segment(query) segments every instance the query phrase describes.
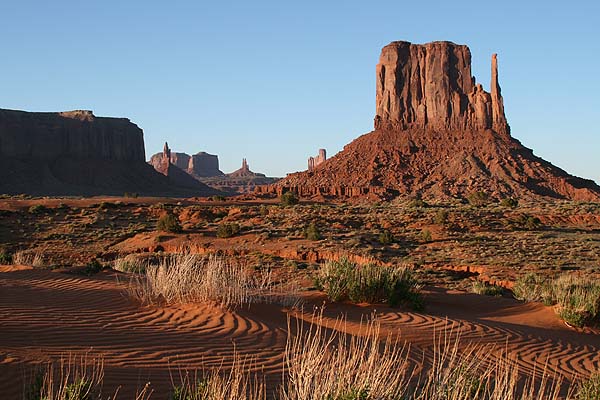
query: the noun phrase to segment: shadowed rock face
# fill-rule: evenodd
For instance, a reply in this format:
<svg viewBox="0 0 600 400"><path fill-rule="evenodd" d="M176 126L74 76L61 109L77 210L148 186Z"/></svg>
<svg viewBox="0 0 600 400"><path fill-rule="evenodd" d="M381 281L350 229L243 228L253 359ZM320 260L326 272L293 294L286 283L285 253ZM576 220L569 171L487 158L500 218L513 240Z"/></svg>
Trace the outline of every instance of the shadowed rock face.
<svg viewBox="0 0 600 400"><path fill-rule="evenodd" d="M37 113L0 109L0 193L16 194L23 193L38 195L122 195L127 191L147 195L199 196L213 195L216 191L196 181L185 182L160 174L145 162L143 131L136 125L124 118L95 117L91 111L75 111L52 113Z"/></svg>
<svg viewBox="0 0 600 400"><path fill-rule="evenodd" d="M186 153L170 152L170 162L172 164L196 178L213 177L224 176L223 172L219 170L219 163L218 156L202 152L190 156ZM161 167L164 157L164 153L157 153L152 156L149 162L157 171L161 172Z"/></svg>
<svg viewBox="0 0 600 400"><path fill-rule="evenodd" d="M24 159L40 159L49 160L65 157L80 159L86 159L124 161L145 161L145 156L143 134L142 130L136 125L124 118L101 118L94 116L91 111L75 111L55 113L36 113L8 110L0 110L0 157L14 157Z"/></svg>
<svg viewBox="0 0 600 400"><path fill-rule="evenodd" d="M553 198L600 201L600 187L592 181L575 177L536 156L511 135L504 112L503 100L498 80L498 61L496 55L492 55L490 92L485 91L471 75L471 55L467 46L446 42L436 42L420 45L403 42L393 42L383 48L376 70L376 105L375 130L358 138L344 147L341 152L310 171L290 174L274 186L257 188L258 192L280 193L285 190L294 190L305 196L327 195L337 197L367 196L386 197L418 194L428 198L463 197L475 191L483 191L492 197L499 198L508 196L533 197L544 196Z"/></svg>

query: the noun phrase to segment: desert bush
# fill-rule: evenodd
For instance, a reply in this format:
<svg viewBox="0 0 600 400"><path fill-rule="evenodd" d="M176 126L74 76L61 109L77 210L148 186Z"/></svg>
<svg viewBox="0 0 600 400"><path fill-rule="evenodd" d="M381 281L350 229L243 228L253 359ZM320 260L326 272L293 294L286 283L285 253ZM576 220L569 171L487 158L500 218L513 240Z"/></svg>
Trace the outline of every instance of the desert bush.
<svg viewBox="0 0 600 400"><path fill-rule="evenodd" d="M46 211L47 209L48 208L43 205L39 204L35 205L33 205L29 207L28 212L32 214L37 214Z"/></svg>
<svg viewBox="0 0 600 400"><path fill-rule="evenodd" d="M103 270L104 268L103 264L97 259L93 259L95 260L90 261L85 267L83 271L87 276L91 275L96 274Z"/></svg>
<svg viewBox="0 0 600 400"><path fill-rule="evenodd" d="M322 236L317 226L314 222L312 222L305 228L304 233L304 235L306 239L314 241L321 240Z"/></svg>
<svg viewBox="0 0 600 400"><path fill-rule="evenodd" d="M225 201L225 197L221 195L212 195L210 199L215 202L221 202Z"/></svg>
<svg viewBox="0 0 600 400"><path fill-rule="evenodd" d="M598 281L588 277L569 275L563 275L553 281L552 286L553 297L556 304L556 309L559 316L567 322L576 326L580 326L598 322L600 318L600 284Z"/></svg>
<svg viewBox="0 0 600 400"><path fill-rule="evenodd" d="M369 302L367 303L387 302L390 306L395 306L401 303L407 303L416 309L423 309L423 304L420 292L420 286L413 277L409 269L402 267L387 267L374 264L358 265L344 258L338 261L329 261L322 265L315 282L317 287L325 292L331 301Z"/></svg>
<svg viewBox="0 0 600 400"><path fill-rule="evenodd" d="M145 263L140 260L133 254L129 254L129 255L115 259L113 263L113 268L118 271L128 273L145 273L147 263Z"/></svg>
<svg viewBox="0 0 600 400"><path fill-rule="evenodd" d="M516 198L512 197L506 197L508 198L503 198L500 203L501 206L503 207L510 208L514 208L518 207L518 201Z"/></svg>
<svg viewBox="0 0 600 400"><path fill-rule="evenodd" d="M125 198L138 198L138 193L132 192L125 192L124 195Z"/></svg>
<svg viewBox="0 0 600 400"><path fill-rule="evenodd" d="M43 369L36 371L32 381L25 389L24 398L27 400L85 400L100 399L104 375L104 368L102 359L90 359L85 356L79 357L69 356L71 357L61 359L59 363L48 363Z"/></svg>
<svg viewBox="0 0 600 400"><path fill-rule="evenodd" d="M514 297L519 300L526 301L540 301L546 304L552 304L553 299L551 285L549 280L543 276L532 273L528 273L518 278L514 284L512 289Z"/></svg>
<svg viewBox="0 0 600 400"><path fill-rule="evenodd" d="M239 224L235 223L222 223L218 226L216 235L220 238L229 238L235 236L240 230L240 228Z"/></svg>
<svg viewBox="0 0 600 400"><path fill-rule="evenodd" d="M392 233L388 230L384 230L379 234L378 239L379 243L383 245L387 245L393 243L394 241L394 237Z"/></svg>
<svg viewBox="0 0 600 400"><path fill-rule="evenodd" d="M522 229L533 230L538 229L541 224L541 220L537 217L532 216L525 214L521 214L515 221L516 225Z"/></svg>
<svg viewBox="0 0 600 400"><path fill-rule="evenodd" d="M187 371L179 373L179 384L173 386L172 392L169 398L171 400L266 400L266 386L263 380L259 379L257 375L247 371L253 367L234 352L232 364L228 371L222 371L215 369L209 371L195 372L191 373Z"/></svg>
<svg viewBox="0 0 600 400"><path fill-rule="evenodd" d="M478 191L470 193L467 196L467 201L473 206L477 207L481 207L487 205L489 202L489 198L488 194L483 191Z"/></svg>
<svg viewBox="0 0 600 400"><path fill-rule="evenodd" d="M504 292L504 288L500 286L494 285L490 285L484 282L480 281L474 281L472 284L472 292L480 295L497 296L502 296Z"/></svg>
<svg viewBox="0 0 600 400"><path fill-rule="evenodd" d="M20 250L13 254L12 259L14 265L20 265L36 267L43 267L45 263L44 262L44 258L42 254L38 252L31 252Z"/></svg>
<svg viewBox="0 0 600 400"><path fill-rule="evenodd" d="M280 203L285 206L290 206L295 205L299 203L299 199L297 195L290 191L283 193L280 198Z"/></svg>
<svg viewBox="0 0 600 400"><path fill-rule="evenodd" d="M555 309L558 315L568 323L577 326L598 323L600 319L600 283L593 279L588 277L572 275L563 275L550 281L531 273L517 280L513 288L515 298L528 301L542 301L548 305L555 305Z"/></svg>
<svg viewBox="0 0 600 400"><path fill-rule="evenodd" d="M420 236L420 240L425 243L431 242L432 240L432 235L430 231L426 229L425 229L421 231Z"/></svg>
<svg viewBox="0 0 600 400"><path fill-rule="evenodd" d="M13 258L11 254L3 250L0 250L0 265L8 265L13 263Z"/></svg>
<svg viewBox="0 0 600 400"><path fill-rule="evenodd" d="M434 218L434 223L438 224L439 225L443 225L447 223L449 214L448 215L448 211L444 210L438 210L435 215Z"/></svg>
<svg viewBox="0 0 600 400"><path fill-rule="evenodd" d="M167 213L160 217L157 223L157 230L167 232L177 233L182 231L182 228L177 217L172 213Z"/></svg>
<svg viewBox="0 0 600 400"><path fill-rule="evenodd" d="M594 373L590 378L580 381L577 385L575 400L596 400L600 399L600 373Z"/></svg>
<svg viewBox="0 0 600 400"><path fill-rule="evenodd" d="M146 267L145 274L133 275L126 290L129 296L144 304L165 304L195 302L213 302L224 307L231 308L244 304L259 303L277 303L287 305L294 305L298 301L297 288L287 282L275 283L271 282L271 273L269 269L262 269L254 274L252 269L238 263L214 256L206 257L190 254L177 254L163 258L158 265L150 265Z"/></svg>
<svg viewBox="0 0 600 400"><path fill-rule="evenodd" d="M413 199L408 203L408 207L413 208L424 208L428 207L428 205L424 200L419 197Z"/></svg>

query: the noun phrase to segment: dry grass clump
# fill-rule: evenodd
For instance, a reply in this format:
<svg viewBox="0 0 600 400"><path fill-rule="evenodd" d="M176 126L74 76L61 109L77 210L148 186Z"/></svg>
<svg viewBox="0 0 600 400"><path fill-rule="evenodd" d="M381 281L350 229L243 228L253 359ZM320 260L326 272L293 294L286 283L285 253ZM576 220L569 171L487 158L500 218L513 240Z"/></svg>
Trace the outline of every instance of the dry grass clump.
<svg viewBox="0 0 600 400"><path fill-rule="evenodd" d="M118 258L113 261L113 269L121 272L128 273L141 273L145 272L148 262L143 261L138 257L134 254L129 254L125 256Z"/></svg>
<svg viewBox="0 0 600 400"><path fill-rule="evenodd" d="M43 267L45 263L44 262L44 258L42 254L38 252L30 252L23 250L19 250L14 253L12 257L12 261L14 265L20 265L36 267Z"/></svg>
<svg viewBox="0 0 600 400"><path fill-rule="evenodd" d="M89 400L98 399L117 400L118 388L113 395L105 397L102 392L104 376L104 363L102 358L91 358L86 355L76 357L71 355L61 359L58 363L50 362L43 368L36 371L31 381L24 389L23 396L24 400ZM151 392L146 384L137 394L134 400L145 400L150 398Z"/></svg>
<svg viewBox="0 0 600 400"><path fill-rule="evenodd" d="M542 301L548 305L554 305L558 315L568 323L577 326L581 326L598 323L600 319L600 283L589 277L572 274L566 274L553 279L548 279L542 276L533 274L528 274L517 280L513 288L514 298L527 301Z"/></svg>
<svg viewBox="0 0 600 400"><path fill-rule="evenodd" d="M212 370L208 371L191 373L187 371L179 373L179 383L172 382L172 392L169 398L171 400L266 400L266 384L256 374L247 372L249 365L245 362L235 353L233 363L229 371Z"/></svg>
<svg viewBox="0 0 600 400"><path fill-rule="evenodd" d="M280 390L280 400L344 399L384 399L401 398L406 391L409 374L408 350L389 337L381 343L379 323L372 321L365 324L365 335L354 336L343 333L336 329L329 330L322 325L322 317L318 314L307 327L302 321L297 321L296 335L289 335L285 355L285 369L284 382Z"/></svg>
<svg viewBox="0 0 600 400"><path fill-rule="evenodd" d="M127 288L129 295L144 304L167 304L193 302L214 302L225 307L233 307L245 304L274 302L292 306L298 299L294 285L281 283L277 284L273 282L270 270L255 271L239 263L215 256L205 257L192 254L178 254L164 257L158 265L151 265L146 267L145 274L133 276Z"/></svg>

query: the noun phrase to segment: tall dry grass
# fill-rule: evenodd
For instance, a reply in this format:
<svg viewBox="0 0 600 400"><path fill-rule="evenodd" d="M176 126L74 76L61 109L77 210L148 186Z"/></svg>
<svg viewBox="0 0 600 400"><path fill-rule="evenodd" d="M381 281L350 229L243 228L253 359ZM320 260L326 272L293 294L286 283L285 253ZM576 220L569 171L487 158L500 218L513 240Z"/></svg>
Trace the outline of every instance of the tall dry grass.
<svg viewBox="0 0 600 400"><path fill-rule="evenodd" d="M232 367L227 371L223 371L216 369L199 372L179 371L178 382L172 378L172 392L170 398L172 400L266 400L267 396L266 386L263 379L259 378L257 374L247 372L250 368L250 363L235 353Z"/></svg>
<svg viewBox="0 0 600 400"><path fill-rule="evenodd" d="M144 304L168 304L192 302L213 302L228 308L251 303L279 303L289 306L294 305L298 301L297 288L290 283L277 283L273 282L270 270L255 271L239 263L215 256L204 257L192 254L177 254L164 257L158 265L150 265L146 267L145 274L132 276L126 290L130 296Z"/></svg>
<svg viewBox="0 0 600 400"><path fill-rule="evenodd" d="M44 257L42 253L36 252L32 252L23 250L19 250L14 253L12 258L14 265L20 265L36 267L43 267L45 263L44 262Z"/></svg>

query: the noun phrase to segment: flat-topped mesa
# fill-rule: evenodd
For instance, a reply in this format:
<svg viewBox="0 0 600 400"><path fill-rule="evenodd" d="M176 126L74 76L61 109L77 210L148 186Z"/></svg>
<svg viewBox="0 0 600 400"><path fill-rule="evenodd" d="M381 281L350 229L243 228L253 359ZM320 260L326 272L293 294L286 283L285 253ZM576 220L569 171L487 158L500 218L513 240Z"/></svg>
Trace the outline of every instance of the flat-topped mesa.
<svg viewBox="0 0 600 400"><path fill-rule="evenodd" d="M475 79L471 74L471 54L468 47L450 42L434 42L420 45L402 41L391 43L383 48L377 68L377 83L375 129L396 129L427 128L435 130L479 130L492 129L501 133L508 133L509 129L504 113L503 102L498 82L497 57L493 55L492 66L491 94L485 91L481 85L475 83Z"/></svg>

